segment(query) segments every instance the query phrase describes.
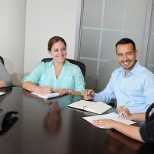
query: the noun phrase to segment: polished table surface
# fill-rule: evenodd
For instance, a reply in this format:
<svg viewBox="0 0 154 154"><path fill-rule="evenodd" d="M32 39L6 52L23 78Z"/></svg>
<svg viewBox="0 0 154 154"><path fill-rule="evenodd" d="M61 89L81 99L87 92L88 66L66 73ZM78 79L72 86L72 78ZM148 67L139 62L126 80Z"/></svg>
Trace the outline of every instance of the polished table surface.
<svg viewBox="0 0 154 154"><path fill-rule="evenodd" d="M148 151L152 154L153 152L153 144L144 144L129 138L114 130L107 130L98 128L92 125L81 117L93 115L96 115L94 114L77 110L67 107L72 102L80 100L82 98L76 96L68 95L59 98L55 98L47 101L31 94L29 91L24 90L20 87L14 87L12 88L4 88L0 89L0 91L6 91L5 95L0 96L0 108L4 108L9 111L14 110L18 111L19 113L13 115L12 119L9 124L5 126L3 130L0 133L0 154L54 154L136 154L147 153Z"/></svg>

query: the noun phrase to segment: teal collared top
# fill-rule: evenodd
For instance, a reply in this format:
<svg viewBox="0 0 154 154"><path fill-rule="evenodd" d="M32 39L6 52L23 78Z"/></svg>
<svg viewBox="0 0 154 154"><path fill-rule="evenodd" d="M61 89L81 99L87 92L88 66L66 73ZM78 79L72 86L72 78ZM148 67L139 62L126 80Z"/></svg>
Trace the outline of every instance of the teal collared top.
<svg viewBox="0 0 154 154"><path fill-rule="evenodd" d="M61 89L65 88L70 89L81 92L83 95L83 93L85 89L85 84L83 75L80 68L76 65L73 64L66 60L66 61L62 69L60 76L57 79L55 72L53 61L49 62L42 62L36 66L32 72L21 81L23 82L28 81L33 83L41 87L47 86L51 86L53 89L54 90Z"/></svg>

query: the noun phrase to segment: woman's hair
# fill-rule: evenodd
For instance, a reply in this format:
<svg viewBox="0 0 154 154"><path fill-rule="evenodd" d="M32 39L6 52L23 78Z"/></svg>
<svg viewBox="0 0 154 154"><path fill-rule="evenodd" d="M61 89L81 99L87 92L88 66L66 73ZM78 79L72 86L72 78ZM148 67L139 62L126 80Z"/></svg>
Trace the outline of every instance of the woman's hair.
<svg viewBox="0 0 154 154"><path fill-rule="evenodd" d="M48 42L48 51L50 52L53 45L55 43L59 41L62 41L65 45L66 46L67 46L66 41L61 37L59 36L55 36L51 38L50 39Z"/></svg>

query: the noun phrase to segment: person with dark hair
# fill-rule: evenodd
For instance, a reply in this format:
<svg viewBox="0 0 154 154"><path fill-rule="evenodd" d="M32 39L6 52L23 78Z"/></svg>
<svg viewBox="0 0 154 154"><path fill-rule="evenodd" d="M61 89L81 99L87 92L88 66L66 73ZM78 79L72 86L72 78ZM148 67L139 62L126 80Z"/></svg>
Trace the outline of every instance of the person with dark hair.
<svg viewBox="0 0 154 154"><path fill-rule="evenodd" d="M0 60L0 88L5 87L11 86L12 84L12 79L10 75Z"/></svg>
<svg viewBox="0 0 154 154"><path fill-rule="evenodd" d="M136 45L135 45L134 41L128 38L122 38L121 40L116 43L116 52L117 58L121 67L114 70L112 74L109 82L104 90L98 93L95 93L93 89L86 89L84 93L83 99L87 100L102 101L106 103L110 103L113 99L117 101L117 107L121 106L125 106L125 105L128 101L127 107L131 113L146 112L147 108L154 102L154 74L146 68L140 65L138 61L136 60L138 52L136 49Z"/></svg>
<svg viewBox="0 0 154 154"><path fill-rule="evenodd" d="M27 76L23 79L23 83L22 87L27 90L35 92L43 95L48 94L52 92L56 92L60 93L60 96L71 93L71 94L79 96L83 96L82 95L85 89L85 84L83 75L80 68L76 65L73 64L66 60L67 52L67 46L66 42L63 38L58 36L53 36L48 42L48 50L50 55L52 56L53 60L49 62L42 62Z"/></svg>

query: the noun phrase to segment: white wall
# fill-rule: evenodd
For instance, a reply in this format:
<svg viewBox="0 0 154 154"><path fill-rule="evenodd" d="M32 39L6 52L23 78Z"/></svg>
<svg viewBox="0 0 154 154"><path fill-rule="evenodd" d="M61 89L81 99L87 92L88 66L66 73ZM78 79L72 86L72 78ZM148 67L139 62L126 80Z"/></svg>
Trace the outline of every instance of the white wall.
<svg viewBox="0 0 154 154"><path fill-rule="evenodd" d="M5 66L8 71L12 76L14 84L19 84L21 80L23 77L23 69L24 49L25 29L25 12L26 0L0 0L0 55L4 58L5 64Z"/></svg>
<svg viewBox="0 0 154 154"><path fill-rule="evenodd" d="M26 21L25 50L24 69L24 73L26 74L32 71L33 68L40 62L42 58L49 57L50 57L47 50L47 46L48 40L52 37L56 35L58 35L62 37L66 40L68 49L68 56L66 57L73 58L74 58L75 42L76 21L77 11L77 0L27 0L26 11Z"/></svg>
<svg viewBox="0 0 154 154"><path fill-rule="evenodd" d="M74 58L75 42L76 24L77 10L78 0L0 0L0 55L4 58L6 67L10 74L12 75L14 84L21 85L21 81L24 75L32 71L33 68L39 63L42 58L46 57L50 57L47 50L47 45L48 41L52 36L57 35L62 36L66 40L68 48L68 58Z"/></svg>

